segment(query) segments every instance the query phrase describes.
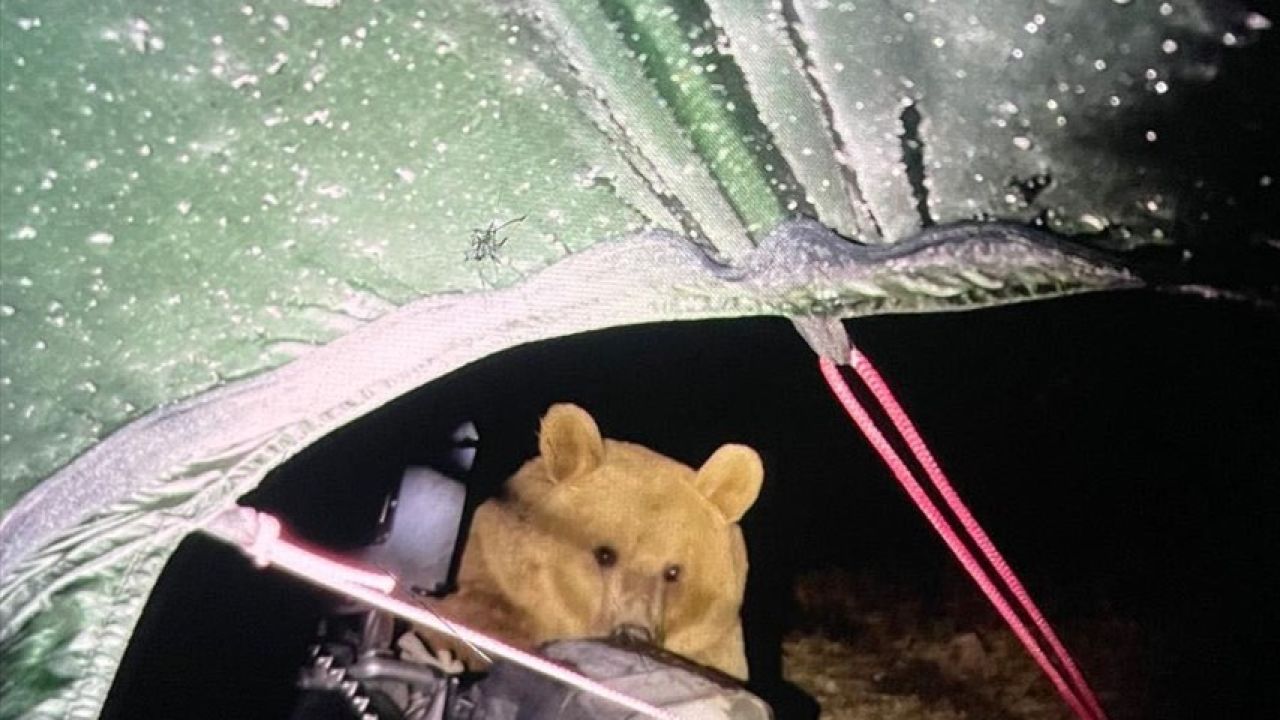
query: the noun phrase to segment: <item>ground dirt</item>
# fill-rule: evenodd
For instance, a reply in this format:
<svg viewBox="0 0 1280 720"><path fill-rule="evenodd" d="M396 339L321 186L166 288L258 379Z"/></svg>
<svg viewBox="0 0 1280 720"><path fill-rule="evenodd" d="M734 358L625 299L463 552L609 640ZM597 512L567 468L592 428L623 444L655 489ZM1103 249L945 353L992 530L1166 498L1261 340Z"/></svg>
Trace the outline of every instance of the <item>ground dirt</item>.
<svg viewBox="0 0 1280 720"><path fill-rule="evenodd" d="M798 581L795 592L800 621L784 640L784 676L819 701L822 720L1066 720L1075 717L1009 629L972 589L956 587L938 601L926 602L887 583L835 570L809 572ZM1093 615L1081 618L1053 618L1060 635L1082 668L1112 720L1143 718L1144 693L1140 675L1143 639L1136 625L1118 618Z"/></svg>

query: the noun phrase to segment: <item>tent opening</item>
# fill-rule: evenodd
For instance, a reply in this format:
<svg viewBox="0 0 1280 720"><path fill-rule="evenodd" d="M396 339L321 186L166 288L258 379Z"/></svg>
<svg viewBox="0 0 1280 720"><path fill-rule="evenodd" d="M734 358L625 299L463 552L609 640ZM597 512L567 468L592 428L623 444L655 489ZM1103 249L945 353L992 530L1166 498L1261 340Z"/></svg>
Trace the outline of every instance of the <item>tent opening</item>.
<svg viewBox="0 0 1280 720"><path fill-rule="evenodd" d="M1280 329L1252 309L1129 292L947 316L877 317L847 324L856 342L885 372L961 493L1054 622L1114 719L1246 713L1258 693L1276 692L1263 676L1262 643L1247 632L1269 607L1257 580L1275 568L1277 492L1271 487L1280 467L1280 384L1269 366L1280 350ZM408 467L438 463L454 448L453 431L469 421L479 435L474 465L467 475L467 514L536 451L537 420L552 402L572 401L591 411L605 436L640 443L696 467L722 442L748 443L762 454L767 474L760 499L743 520L751 563L744 617L753 688L781 718L826 716L1065 718L1069 714L828 394L813 354L785 319L665 324L615 329L513 348L431 383L325 438L275 470L241 502L278 515L296 535L330 549L348 552L372 542L384 501ZM150 600L107 702L104 718L219 717L288 718L300 699L295 683L332 597L272 571L257 571L238 551L194 535L176 551Z"/></svg>

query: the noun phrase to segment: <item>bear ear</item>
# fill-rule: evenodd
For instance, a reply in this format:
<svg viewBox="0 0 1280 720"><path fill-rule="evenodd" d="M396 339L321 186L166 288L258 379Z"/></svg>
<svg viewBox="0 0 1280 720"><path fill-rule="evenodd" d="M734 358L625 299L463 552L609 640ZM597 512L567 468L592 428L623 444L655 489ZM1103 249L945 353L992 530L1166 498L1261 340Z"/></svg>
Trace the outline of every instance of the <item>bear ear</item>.
<svg viewBox="0 0 1280 720"><path fill-rule="evenodd" d="M542 420L539 439L539 448L551 480L557 482L571 479L592 471L602 463L604 454L604 444L597 425L592 417L583 409L573 404L562 403L551 406Z"/></svg>
<svg viewBox="0 0 1280 720"><path fill-rule="evenodd" d="M752 448L743 445L727 444L718 449L697 472L694 481L694 487L716 507L728 522L737 522L755 502L760 490L764 473L761 458Z"/></svg>

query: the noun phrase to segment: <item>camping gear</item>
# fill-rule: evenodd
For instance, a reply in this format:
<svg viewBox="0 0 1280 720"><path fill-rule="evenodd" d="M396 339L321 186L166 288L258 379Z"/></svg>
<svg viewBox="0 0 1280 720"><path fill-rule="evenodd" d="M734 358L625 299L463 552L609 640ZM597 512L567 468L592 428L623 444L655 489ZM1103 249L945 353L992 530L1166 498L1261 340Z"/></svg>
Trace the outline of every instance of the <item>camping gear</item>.
<svg viewBox="0 0 1280 720"><path fill-rule="evenodd" d="M738 683L644 646L630 647L609 642L593 641L561 641L549 644L542 650L549 658L568 665L628 695L651 703L676 717L712 720L770 720L773 716L765 704L741 688ZM464 700L473 709L474 720L518 720L553 717L568 720L586 720L590 718L625 718L636 716L588 693L566 687L508 661L499 661L487 679L473 687Z"/></svg>
<svg viewBox="0 0 1280 720"><path fill-rule="evenodd" d="M1268 18L1233 3L1026 2L604 2L407 2L31 3L14 0L0 7L4 102L0 106L0 354L0 509L0 717L97 717L151 589L178 543L236 505L271 470L335 430L452 371L514 345L627 324L769 315L791 318L826 358L845 361L835 322L872 314L970 309L1144 284L1211 296L1250 297L1255 288L1212 273L1214 257L1253 257L1249 234L1273 184L1250 152L1258 123L1215 107L1218 166L1205 166L1202 145L1184 101L1233 82L1227 66L1270 27Z"/></svg>
<svg viewBox="0 0 1280 720"><path fill-rule="evenodd" d="M417 639L410 628L389 613L358 603L340 604L321 621L321 632L299 677L300 698L292 716L302 720L325 718L336 720L379 718L385 720L514 720L518 718L633 717L633 711L539 673L500 655L485 678L461 677L461 668L443 666ZM772 717L766 704L743 689L738 682L647 645L617 640L551 642L541 654L617 691L685 718L768 720ZM397 492L389 499L376 542L356 556L361 564L390 574L413 595L425 597L445 585L463 510L464 486L432 468L416 467L407 469Z"/></svg>

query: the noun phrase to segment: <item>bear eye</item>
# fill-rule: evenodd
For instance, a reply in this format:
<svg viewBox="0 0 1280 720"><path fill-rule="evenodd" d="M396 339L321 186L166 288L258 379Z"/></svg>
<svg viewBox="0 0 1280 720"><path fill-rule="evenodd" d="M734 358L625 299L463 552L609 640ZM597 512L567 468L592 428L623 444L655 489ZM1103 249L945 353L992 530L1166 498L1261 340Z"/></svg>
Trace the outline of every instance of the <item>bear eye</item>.
<svg viewBox="0 0 1280 720"><path fill-rule="evenodd" d="M593 551L593 555L598 565L603 568L609 568L616 564L617 560L617 554L615 550L608 546L603 545L596 547Z"/></svg>
<svg viewBox="0 0 1280 720"><path fill-rule="evenodd" d="M679 580L682 568L677 564L673 564L666 567L663 572L663 578L666 582L673 583Z"/></svg>

